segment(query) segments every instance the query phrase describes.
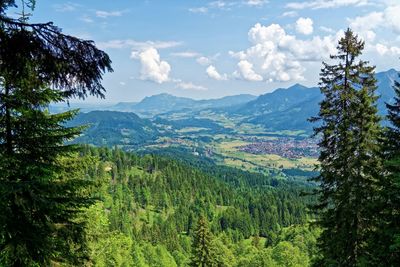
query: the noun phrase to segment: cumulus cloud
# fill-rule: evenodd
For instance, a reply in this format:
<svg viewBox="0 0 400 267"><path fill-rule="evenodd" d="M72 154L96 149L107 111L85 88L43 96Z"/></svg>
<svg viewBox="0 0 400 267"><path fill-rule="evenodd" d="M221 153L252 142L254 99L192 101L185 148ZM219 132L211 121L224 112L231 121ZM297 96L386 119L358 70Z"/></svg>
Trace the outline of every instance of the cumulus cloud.
<svg viewBox="0 0 400 267"><path fill-rule="evenodd" d="M358 34L359 34L361 38L368 41L372 41L374 40L376 35L374 31L372 31L380 25L380 24L384 22L384 17L382 12L373 12L363 16L359 16L355 18L350 20L350 24L349 27L353 30Z"/></svg>
<svg viewBox="0 0 400 267"><path fill-rule="evenodd" d="M145 49L141 51L132 51L131 58L139 60L141 64L140 78L143 80L147 80L155 82L161 84L170 80L169 75L171 68L168 62L161 60L157 49L151 47Z"/></svg>
<svg viewBox="0 0 400 267"><path fill-rule="evenodd" d="M253 68L253 64L246 60L242 60L237 64L240 72L236 72L235 71L234 76L238 77L242 77L246 80L251 81L262 81L263 79L263 77L255 72Z"/></svg>
<svg viewBox="0 0 400 267"><path fill-rule="evenodd" d="M379 53L377 54L384 55L389 51L389 48L385 45L378 43L375 47L377 52Z"/></svg>
<svg viewBox="0 0 400 267"><path fill-rule="evenodd" d="M378 12L374 11L363 16L359 16L355 18L349 20L350 24L349 26L365 40L369 42L373 42L376 36L375 29L380 28L389 28L394 32L398 34L400 33L400 5L392 5L394 6L389 6L382 11Z"/></svg>
<svg viewBox="0 0 400 267"><path fill-rule="evenodd" d="M178 81L176 85L179 88L186 90L193 90L204 91L208 90L207 88L200 85L196 85L191 82L188 82Z"/></svg>
<svg viewBox="0 0 400 267"><path fill-rule="evenodd" d="M340 34L324 36L325 37L315 36L308 40L298 40L295 36L287 34L283 28L278 24L272 24L266 27L258 23L249 30L248 35L249 40L252 46L245 50L237 52L229 52L232 57L239 59L238 67L238 71L235 72L235 76L251 81L279 81L300 80L304 79L303 74L305 70L301 63L303 61L320 61L323 59L328 58L330 54L334 54L336 50L336 44Z"/></svg>
<svg viewBox="0 0 400 267"><path fill-rule="evenodd" d="M302 34L309 35L313 33L313 22L311 18L306 18L300 17L296 22L296 30L297 32Z"/></svg>
<svg viewBox="0 0 400 267"><path fill-rule="evenodd" d="M350 28L351 28L357 31L367 31L375 28L381 24L384 20L383 12L372 12L364 16L359 16L355 18L350 20Z"/></svg>
<svg viewBox="0 0 400 267"><path fill-rule="evenodd" d="M369 4L369 0L314 0L312 1L291 2L286 5L287 8L294 9L316 9L335 8L349 6L363 6Z"/></svg>
<svg viewBox="0 0 400 267"><path fill-rule="evenodd" d="M400 47L394 46L388 46L384 44L379 43L375 45L375 48L379 55L383 56L386 55L393 55L395 56L400 55Z"/></svg>
<svg viewBox="0 0 400 267"><path fill-rule="evenodd" d="M223 74L221 75L213 65L210 65L206 70L207 75L211 78L217 80L221 81L226 80L227 80L227 74Z"/></svg>
<svg viewBox="0 0 400 267"><path fill-rule="evenodd" d="M400 5L396 5L398 6L390 6L385 9L384 14L385 21L389 24L387 25L392 28L396 33L400 34Z"/></svg>

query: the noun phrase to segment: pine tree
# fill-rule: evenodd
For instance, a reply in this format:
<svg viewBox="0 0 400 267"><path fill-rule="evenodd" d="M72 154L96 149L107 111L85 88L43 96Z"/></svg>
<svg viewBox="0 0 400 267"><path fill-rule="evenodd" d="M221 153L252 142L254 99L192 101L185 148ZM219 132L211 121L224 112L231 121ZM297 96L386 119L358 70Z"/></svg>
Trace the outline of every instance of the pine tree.
<svg viewBox="0 0 400 267"><path fill-rule="evenodd" d="M319 126L315 128L315 135L321 139L319 145L321 150L319 158L320 164L320 174L315 180L320 183L320 188L317 193L319 197L319 203L314 208L319 214L318 222L323 231L319 240L319 246L322 257L315 266L358 266L364 262L367 254L366 243L373 224L373 216L371 204L376 201L376 190L380 175L381 164L379 140L381 132L379 124L380 119L377 113L375 92L376 88L374 74L375 67L369 66L367 61L358 60L364 47L364 43L349 28L340 40L337 49L339 54L331 56L331 60L336 60L338 64L330 65L325 62L321 73L320 88L324 98L320 104L319 115L311 120L320 122Z"/></svg>
<svg viewBox="0 0 400 267"><path fill-rule="evenodd" d="M74 159L79 147L63 144L80 133L81 129L65 127L65 123L75 115L77 111L70 111L59 114L50 114L47 107L50 103L66 101L72 97L84 98L89 94L102 97L104 90L100 83L103 72L111 69L110 60L106 54L95 47L93 43L62 34L60 30L51 23L37 24L28 24L25 12L19 20L7 17L5 11L8 7L14 5L14 1L1 1L0 6L0 211L0 266L45 266L53 262L62 262L77 265L86 259L85 236L85 222L79 222L78 217L83 207L87 207L94 202L91 192L92 182L85 178L81 163ZM34 1L22 1L22 7L34 8Z"/></svg>
<svg viewBox="0 0 400 267"><path fill-rule="evenodd" d="M208 227L207 220L202 216L198 219L197 227L194 232L192 247L192 254L191 259L190 266L197 267L204 267L215 266L215 263L213 247L213 237Z"/></svg>
<svg viewBox="0 0 400 267"><path fill-rule="evenodd" d="M370 244L372 257L370 261L377 266L398 266L400 259L400 83L395 81L394 87L395 95L394 102L386 104L388 111L388 118L390 125L386 130L383 145L385 164L385 175L381 185L380 200L376 205L377 223L377 227L378 231L372 236Z"/></svg>

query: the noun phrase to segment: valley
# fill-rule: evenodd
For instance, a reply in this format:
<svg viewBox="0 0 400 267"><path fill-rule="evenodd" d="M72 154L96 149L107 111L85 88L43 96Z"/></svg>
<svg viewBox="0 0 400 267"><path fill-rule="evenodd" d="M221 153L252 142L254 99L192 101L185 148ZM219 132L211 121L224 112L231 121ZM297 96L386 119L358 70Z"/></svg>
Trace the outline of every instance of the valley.
<svg viewBox="0 0 400 267"><path fill-rule="evenodd" d="M209 100L196 100L164 94L147 97L138 103L120 103L111 107L105 107L101 110L82 113L69 124L73 126L86 124L90 127L74 142L91 144L98 146L116 146L130 152L145 153L169 154L178 151L199 159L207 159L218 165L225 165L243 170L272 176L281 179L306 180L314 175L318 169L318 151L317 146L318 138L311 136L313 126L307 119L317 114L319 100L321 96L318 88L310 88L297 84L285 89L281 89L256 97L249 95L241 95ZM378 107L384 102L389 101L393 96L390 89L397 71L390 70L376 75L379 82L378 93L382 96L378 103ZM384 115L383 107L379 112ZM131 112L136 112L138 116Z"/></svg>

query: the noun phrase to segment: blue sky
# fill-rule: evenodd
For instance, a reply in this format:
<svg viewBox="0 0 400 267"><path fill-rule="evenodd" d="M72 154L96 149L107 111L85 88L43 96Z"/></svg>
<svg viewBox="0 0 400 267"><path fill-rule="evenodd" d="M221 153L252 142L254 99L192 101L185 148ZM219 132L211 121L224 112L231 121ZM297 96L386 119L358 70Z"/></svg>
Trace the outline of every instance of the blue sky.
<svg viewBox="0 0 400 267"><path fill-rule="evenodd" d="M328 61L329 54L335 52L336 43L343 30L350 26L355 31L365 40L366 46L363 58L369 60L380 71L400 67L400 0L394 0L292 0L288 1L238 0L213 1L199 0L118 0L110 1L88 0L75 1L51 0L38 0L32 21L52 21L66 33L95 41L98 46L109 54L113 62L114 73L108 74L104 77L104 84L107 90L106 100L101 102L137 101L146 96L164 92L180 96L199 98L215 98L227 95L246 93L257 95L297 83L313 86L317 84L322 59ZM88 99L88 102L96 102L96 99Z"/></svg>

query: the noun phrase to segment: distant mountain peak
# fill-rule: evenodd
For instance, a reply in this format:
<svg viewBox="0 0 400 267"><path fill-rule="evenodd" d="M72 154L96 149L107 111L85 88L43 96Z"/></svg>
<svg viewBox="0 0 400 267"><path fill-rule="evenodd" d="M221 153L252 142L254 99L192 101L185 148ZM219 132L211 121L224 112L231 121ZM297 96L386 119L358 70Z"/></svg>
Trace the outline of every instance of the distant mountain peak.
<svg viewBox="0 0 400 267"><path fill-rule="evenodd" d="M299 83L297 83L287 88L288 90L299 89L307 89L309 88Z"/></svg>
<svg viewBox="0 0 400 267"><path fill-rule="evenodd" d="M150 98L165 97L177 97L173 95L168 93L161 93L159 94L152 95L150 96L146 96L145 99L148 98L146 99Z"/></svg>
<svg viewBox="0 0 400 267"><path fill-rule="evenodd" d="M386 73L393 74L399 73L396 69L392 68L388 70L387 69Z"/></svg>

